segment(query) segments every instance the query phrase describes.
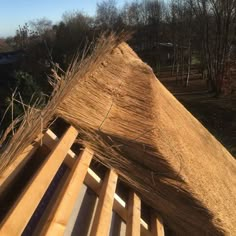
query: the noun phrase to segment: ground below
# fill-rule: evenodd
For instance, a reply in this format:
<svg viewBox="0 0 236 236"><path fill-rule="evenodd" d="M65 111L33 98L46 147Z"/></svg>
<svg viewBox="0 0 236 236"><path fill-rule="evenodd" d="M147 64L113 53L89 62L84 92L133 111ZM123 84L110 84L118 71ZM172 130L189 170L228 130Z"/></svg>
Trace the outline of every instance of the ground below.
<svg viewBox="0 0 236 236"><path fill-rule="evenodd" d="M236 159L236 92L234 89L234 93L224 96L217 98L214 97L214 95L208 92L207 87L206 81L202 79L200 75L197 71L193 71L190 79L188 87L184 87L181 81L179 79L176 83L176 76L171 76L171 72L161 72L156 74L159 79L188 110L210 131L229 151Z"/></svg>

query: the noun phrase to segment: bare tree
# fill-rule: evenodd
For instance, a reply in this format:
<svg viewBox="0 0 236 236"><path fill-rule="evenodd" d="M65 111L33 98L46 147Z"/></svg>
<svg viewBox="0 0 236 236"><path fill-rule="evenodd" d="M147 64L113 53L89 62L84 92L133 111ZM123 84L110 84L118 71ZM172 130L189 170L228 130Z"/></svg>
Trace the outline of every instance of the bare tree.
<svg viewBox="0 0 236 236"><path fill-rule="evenodd" d="M187 74L184 85L187 87L189 84L190 74L191 70L192 58L192 41L194 24L193 23L194 19L193 18L193 0L186 0L185 11L185 19L186 25L185 23L186 29L186 34L187 52Z"/></svg>
<svg viewBox="0 0 236 236"><path fill-rule="evenodd" d="M97 3L96 18L96 22L97 26L104 28L110 28L110 29L114 28L114 27L118 20L118 15L119 17L118 11L115 0L105 0L100 3Z"/></svg>
<svg viewBox="0 0 236 236"><path fill-rule="evenodd" d="M185 71L185 56L184 52L187 44L186 42L187 36L187 32L188 28L187 27L186 8L184 0L172 0L170 8L170 26L172 33L173 55L172 72L172 76L175 70L176 76L176 83L180 82L179 81L179 76L181 76L181 81L183 81L183 79Z"/></svg>
<svg viewBox="0 0 236 236"><path fill-rule="evenodd" d="M42 35L48 31L52 29L52 21L47 19L48 18L43 18L35 20L29 22L29 25L31 29L35 34Z"/></svg>
<svg viewBox="0 0 236 236"><path fill-rule="evenodd" d="M207 66L207 75L210 86L211 84L211 89L215 92L216 96L220 95L223 84L223 80L226 78L227 74L228 66L228 62L230 59L230 50L233 41L235 37L235 20L236 0L197 0L197 13L202 26L203 41L202 43L204 54L204 60Z"/></svg>
<svg viewBox="0 0 236 236"><path fill-rule="evenodd" d="M18 48L24 49L28 46L29 40L29 36L30 38L31 32L29 26L26 22L23 26L21 26L19 25L17 30L16 31L16 35L14 39Z"/></svg>
<svg viewBox="0 0 236 236"><path fill-rule="evenodd" d="M143 23L142 21L141 12L141 4L138 2L132 2L130 3L125 3L125 4L122 9L121 14L122 19L124 24L127 24L125 25L136 27Z"/></svg>

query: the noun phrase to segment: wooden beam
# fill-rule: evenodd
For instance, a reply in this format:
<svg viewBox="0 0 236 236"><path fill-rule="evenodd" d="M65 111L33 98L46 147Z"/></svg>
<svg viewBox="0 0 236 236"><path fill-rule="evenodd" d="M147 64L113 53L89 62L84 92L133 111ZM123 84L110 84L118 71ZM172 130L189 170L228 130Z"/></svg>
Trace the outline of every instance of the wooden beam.
<svg viewBox="0 0 236 236"><path fill-rule="evenodd" d="M55 174L63 161L67 153L74 141L78 133L78 132L74 127L70 126L54 149L49 155L47 159L43 165L33 179L32 179L27 187L9 213L2 224L0 231L0 235L21 235L24 229L44 194L48 187Z"/></svg>
<svg viewBox="0 0 236 236"><path fill-rule="evenodd" d="M4 192L4 191L10 184L21 170L36 150L38 148L39 144L36 143L35 145L29 145L7 168L1 175L0 178L0 194Z"/></svg>
<svg viewBox="0 0 236 236"><path fill-rule="evenodd" d="M88 171L84 180L84 183L90 188L98 195L99 195L101 187L102 182L100 178L96 175L96 173L89 168L88 167ZM124 208L118 198L115 197L113 205L113 210L126 222L127 215L126 212L127 211L125 207ZM57 136L49 129L48 129L43 140L43 142L47 147L51 148L55 145L58 140ZM65 164L67 164L67 166L71 168L73 167L75 158L74 159L75 155L71 150L69 150L65 159Z"/></svg>
<svg viewBox="0 0 236 236"><path fill-rule="evenodd" d="M90 188L99 196L102 184L103 184L101 180L96 174L94 171L89 168L85 178L84 183ZM123 205L123 200L120 198L116 196L119 196L115 194L113 205L113 210L121 217L124 222L127 222L127 210ZM48 129L43 139L43 143L49 148L53 148L58 141L58 140L57 136L49 129ZM75 154L73 151L69 150L64 161L66 165L70 168L72 168L74 164L75 160ZM141 220L141 227L142 235L149 236L151 235L151 232L147 230L145 226Z"/></svg>
<svg viewBox="0 0 236 236"><path fill-rule="evenodd" d="M46 236L46 235L50 236L51 235L63 236L70 216L78 196L80 191L87 172L89 166L93 156L93 152L89 149L85 148L81 153L76 162L66 182L65 186L62 190L57 199L58 199L55 205L54 209L47 222L43 230L42 235Z"/></svg>
<svg viewBox="0 0 236 236"><path fill-rule="evenodd" d="M91 231L91 236L104 236L108 235L110 227L111 220L112 214L112 210L117 181L118 177L116 173L112 170L109 170L106 174L101 190L99 198L99 200L95 215L94 220Z"/></svg>
<svg viewBox="0 0 236 236"><path fill-rule="evenodd" d="M131 191L129 194L129 197L127 207L128 210L127 215L126 234L126 236L140 236L140 229L141 211L141 201L137 194Z"/></svg>
<svg viewBox="0 0 236 236"><path fill-rule="evenodd" d="M88 171L84 180L85 185L86 185L91 189L99 196L100 190L101 190L102 182L100 178L92 169L88 168Z"/></svg>
<svg viewBox="0 0 236 236"><path fill-rule="evenodd" d="M144 225L141 224L141 235L144 236L152 236L154 235L150 232L152 231L147 230L144 226Z"/></svg>
<svg viewBox="0 0 236 236"><path fill-rule="evenodd" d="M151 216L151 231L153 236L163 236L165 235L164 230L164 228L163 223L161 218L156 216L153 213Z"/></svg>
<svg viewBox="0 0 236 236"><path fill-rule="evenodd" d="M52 148L57 144L59 140L57 136L50 129L47 129L47 130L44 135L42 139L42 143L46 145L47 147Z"/></svg>
<svg viewBox="0 0 236 236"><path fill-rule="evenodd" d="M85 178L85 184L90 188L99 196L102 184L103 184L97 175L90 169L88 169L88 172ZM113 211L117 213L121 218L124 222L127 222L127 209L128 208L124 207L124 202L116 193L114 196L113 209ZM141 234L144 236L152 236L151 232L148 230L146 228L143 220L141 220Z"/></svg>
<svg viewBox="0 0 236 236"><path fill-rule="evenodd" d="M55 147L59 140L57 136L49 129L48 129L45 134L42 141L47 147L51 149ZM75 164L76 155L72 150L68 150L68 152L66 156L64 161L66 165L70 168L73 168L74 162Z"/></svg>
<svg viewBox="0 0 236 236"><path fill-rule="evenodd" d="M123 204L125 203L123 199L121 199L116 193L115 195L113 205L113 209L121 218L125 223L127 220L127 210L125 206L127 204Z"/></svg>

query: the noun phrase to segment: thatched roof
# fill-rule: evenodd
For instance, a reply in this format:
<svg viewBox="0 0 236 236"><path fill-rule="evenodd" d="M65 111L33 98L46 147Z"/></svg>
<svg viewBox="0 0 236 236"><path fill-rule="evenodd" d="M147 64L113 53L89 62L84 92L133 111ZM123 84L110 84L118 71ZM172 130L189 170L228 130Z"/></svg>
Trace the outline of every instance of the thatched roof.
<svg viewBox="0 0 236 236"><path fill-rule="evenodd" d="M45 109L39 112L33 112L33 120L30 113L0 158L2 170L20 152L35 139L40 132L47 127L51 118L59 116L66 120L80 130L80 141L94 150L97 154L97 159L107 166L114 168L124 181L137 191L145 202L154 208L167 224L177 233L181 235L236 235L236 220L234 216L236 211L236 162L226 149L173 97L156 78L149 66L142 62L129 46L124 42L122 37L111 36L106 39L102 38L90 56L78 65L74 65L72 69L61 79L56 75L55 89L51 99Z"/></svg>

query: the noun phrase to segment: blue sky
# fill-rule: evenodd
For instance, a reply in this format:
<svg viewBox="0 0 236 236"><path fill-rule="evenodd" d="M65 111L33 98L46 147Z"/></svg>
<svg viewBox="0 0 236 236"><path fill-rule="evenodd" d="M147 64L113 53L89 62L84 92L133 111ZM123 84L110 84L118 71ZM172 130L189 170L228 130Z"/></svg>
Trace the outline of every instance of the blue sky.
<svg viewBox="0 0 236 236"><path fill-rule="evenodd" d="M0 0L0 37L5 37L14 35L18 25L22 25L27 22L45 17L53 21L54 24L60 21L63 13L70 11L79 10L90 15L94 15L96 10L96 3L102 1L92 0ZM126 0L117 0L118 6L123 4Z"/></svg>

